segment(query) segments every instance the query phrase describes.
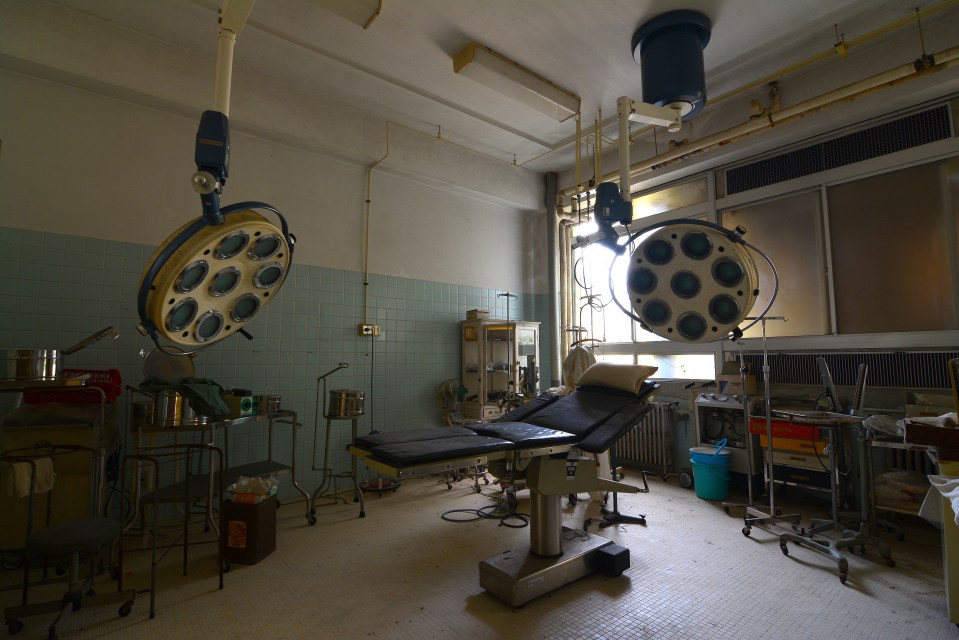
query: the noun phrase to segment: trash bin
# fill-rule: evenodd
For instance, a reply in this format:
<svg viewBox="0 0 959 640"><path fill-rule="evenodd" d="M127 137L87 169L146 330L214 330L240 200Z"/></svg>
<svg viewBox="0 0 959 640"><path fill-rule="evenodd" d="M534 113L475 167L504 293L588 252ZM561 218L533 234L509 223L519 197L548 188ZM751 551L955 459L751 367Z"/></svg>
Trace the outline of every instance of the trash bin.
<svg viewBox="0 0 959 640"><path fill-rule="evenodd" d="M228 500L223 502L223 528L225 537L224 556L227 561L242 564L255 564L273 552L276 547L276 515L277 505L275 496L270 496L260 502L253 504L238 503Z"/></svg>
<svg viewBox="0 0 959 640"><path fill-rule="evenodd" d="M725 449L727 441L723 438L714 446L689 448L693 469L693 474L695 493L700 499L714 501L725 500L728 496L729 470L731 452Z"/></svg>

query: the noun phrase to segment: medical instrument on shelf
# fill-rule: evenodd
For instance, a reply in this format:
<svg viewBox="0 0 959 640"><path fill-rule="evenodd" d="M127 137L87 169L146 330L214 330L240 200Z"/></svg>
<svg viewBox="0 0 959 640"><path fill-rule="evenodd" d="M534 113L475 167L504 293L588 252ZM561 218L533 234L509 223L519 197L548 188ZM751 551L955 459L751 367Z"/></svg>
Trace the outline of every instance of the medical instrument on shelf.
<svg viewBox="0 0 959 640"><path fill-rule="evenodd" d="M338 496L336 489L336 479L347 478L351 480L354 490L353 502L359 502L360 506L359 518L365 517L365 503L357 478L355 458L351 458L351 471L334 472L330 466L329 458L332 424L333 420L351 420L351 442L357 438L357 421L364 413L362 392L346 390L335 390L331 392L332 410L328 412L326 401L326 378L338 371L350 367L348 362L340 362L336 367L317 378L317 390L315 404L313 455L313 470L322 471L320 484L312 494L312 505L308 520L310 526L316 523L315 510L317 498L323 496L331 498L333 505L340 501L348 502L346 498ZM319 428L321 385L323 399L322 414L326 422L325 442L323 464L320 468L315 466L317 437ZM330 488L334 489L332 494L326 493Z"/></svg>

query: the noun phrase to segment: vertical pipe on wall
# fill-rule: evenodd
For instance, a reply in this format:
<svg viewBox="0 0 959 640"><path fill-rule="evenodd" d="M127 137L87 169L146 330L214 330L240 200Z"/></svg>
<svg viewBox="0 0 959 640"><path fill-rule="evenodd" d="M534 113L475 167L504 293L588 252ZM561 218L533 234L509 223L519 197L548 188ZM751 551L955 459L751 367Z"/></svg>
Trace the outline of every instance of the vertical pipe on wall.
<svg viewBox="0 0 959 640"><path fill-rule="evenodd" d="M386 124L386 150L384 155L367 168L367 182L365 204L364 237L364 312L363 322L370 321L368 307L370 240L371 212L372 171L389 156L389 121Z"/></svg>
<svg viewBox="0 0 959 640"><path fill-rule="evenodd" d="M559 373L561 369L561 355L560 338L562 327L559 315L559 305L558 258L557 253L559 246L558 241L559 220L557 212L558 174L554 172L548 172L545 176L545 201L547 221L547 242L548 262L549 320L550 336L549 349L550 357L551 387L559 386Z"/></svg>

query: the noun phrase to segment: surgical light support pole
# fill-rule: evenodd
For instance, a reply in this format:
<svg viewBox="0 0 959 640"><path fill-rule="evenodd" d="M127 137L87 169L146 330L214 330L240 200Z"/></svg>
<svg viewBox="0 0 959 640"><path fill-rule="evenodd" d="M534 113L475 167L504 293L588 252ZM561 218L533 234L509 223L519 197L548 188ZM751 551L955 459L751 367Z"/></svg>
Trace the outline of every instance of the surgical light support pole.
<svg viewBox="0 0 959 640"><path fill-rule="evenodd" d="M204 218L212 225L220 225L224 219L220 211L220 195L229 174L229 126L228 122L234 49L235 43L251 12L254 0L225 0L219 11L218 25L216 73L214 89L214 109L203 112L196 137L195 158L197 170L192 177L193 188L200 195Z"/></svg>
<svg viewBox="0 0 959 640"><path fill-rule="evenodd" d="M621 196L624 201L630 201L631 189L629 177L630 171L630 159L629 148L630 142L629 123L632 121L666 127L669 132L679 132L682 126L683 107L679 104L667 107L662 107L632 100L628 97L624 96L617 99L617 112L619 128L618 150L620 167L620 186Z"/></svg>

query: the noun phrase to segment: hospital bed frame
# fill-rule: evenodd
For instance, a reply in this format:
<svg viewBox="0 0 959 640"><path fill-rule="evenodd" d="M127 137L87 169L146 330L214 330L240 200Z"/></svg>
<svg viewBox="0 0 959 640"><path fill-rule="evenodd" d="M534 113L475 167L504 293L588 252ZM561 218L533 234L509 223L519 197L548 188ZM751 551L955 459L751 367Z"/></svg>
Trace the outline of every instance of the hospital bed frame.
<svg viewBox="0 0 959 640"><path fill-rule="evenodd" d="M622 435L641 422L651 408L647 400L658 390L657 384L644 383L638 394L598 387L582 387L565 397L543 394L492 422L462 427L426 429L374 434L357 438L347 450L373 470L400 479L444 474L479 465L505 470L511 482L523 477L530 492L530 547L508 551L480 563L480 586L508 604L517 607L597 570L618 576L629 567L629 551L606 538L562 525L561 496L588 491L639 492L638 487L599 477L597 460L581 456L579 452L600 453L610 448Z"/></svg>

